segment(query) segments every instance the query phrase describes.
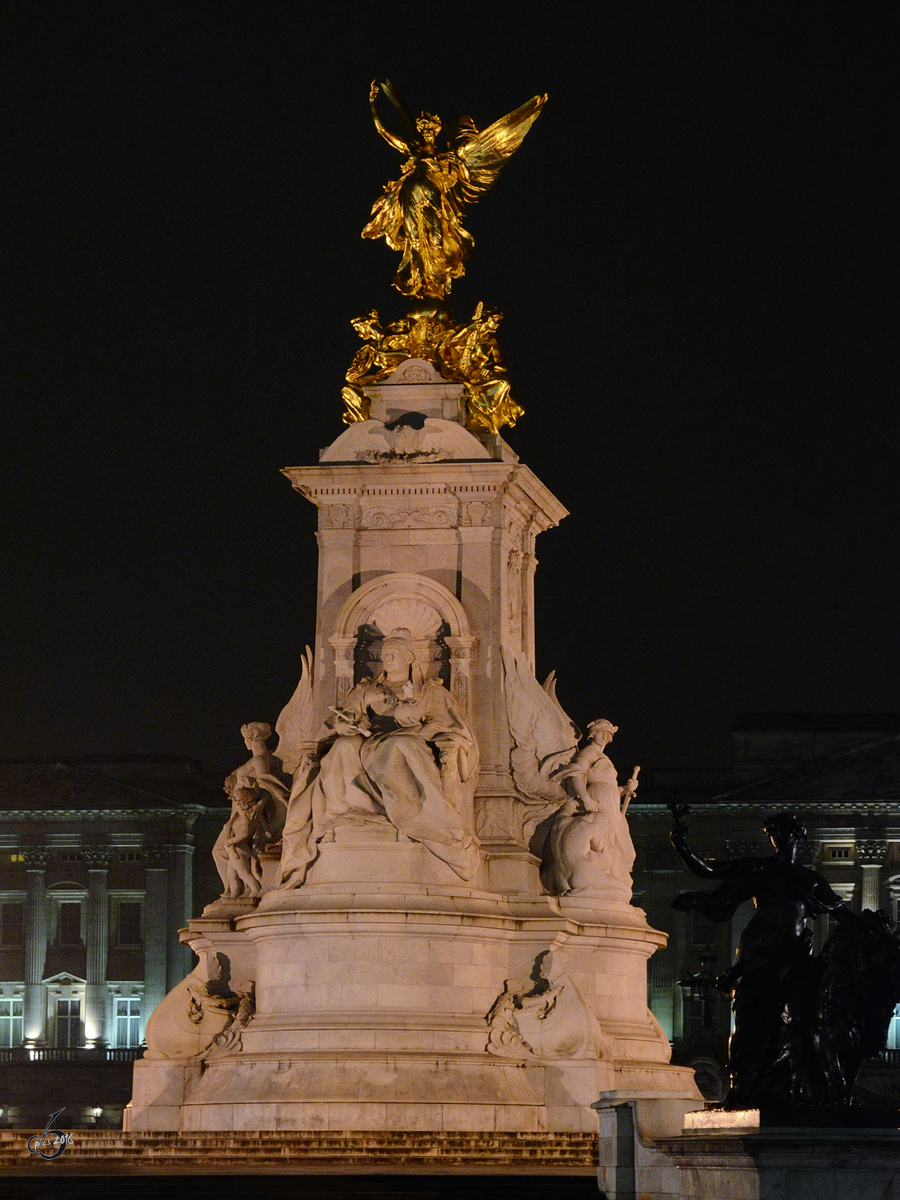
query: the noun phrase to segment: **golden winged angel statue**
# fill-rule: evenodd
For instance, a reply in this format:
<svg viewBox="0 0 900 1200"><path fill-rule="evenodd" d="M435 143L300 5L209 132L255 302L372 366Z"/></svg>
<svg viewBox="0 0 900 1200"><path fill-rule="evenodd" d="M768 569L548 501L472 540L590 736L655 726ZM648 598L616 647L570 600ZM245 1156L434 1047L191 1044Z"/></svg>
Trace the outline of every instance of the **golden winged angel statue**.
<svg viewBox="0 0 900 1200"><path fill-rule="evenodd" d="M481 132L469 116L460 118L452 147L441 151L436 144L442 128L440 118L424 111L415 120L391 83L373 81L370 88L370 104L376 129L391 146L405 156L399 179L388 183L373 206L371 219L362 232L363 238L384 238L390 247L403 253L394 285L403 295L444 299L451 289L452 280L464 275L464 263L474 245L474 238L462 225L462 207L478 200L494 183L504 165L519 146L547 100L546 94L534 97ZM391 133L382 123L375 103L381 90L398 111L403 136Z"/></svg>

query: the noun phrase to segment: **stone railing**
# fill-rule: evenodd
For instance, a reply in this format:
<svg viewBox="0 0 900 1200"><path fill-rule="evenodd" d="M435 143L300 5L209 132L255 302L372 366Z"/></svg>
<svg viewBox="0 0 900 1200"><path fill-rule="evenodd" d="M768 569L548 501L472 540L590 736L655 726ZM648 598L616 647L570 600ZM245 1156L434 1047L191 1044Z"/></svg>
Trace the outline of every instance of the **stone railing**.
<svg viewBox="0 0 900 1200"><path fill-rule="evenodd" d="M90 1048L82 1047L60 1048L45 1047L33 1048L18 1047L0 1049L0 1064L7 1065L55 1064L65 1063L91 1065L133 1062L143 1054L144 1047L124 1048Z"/></svg>

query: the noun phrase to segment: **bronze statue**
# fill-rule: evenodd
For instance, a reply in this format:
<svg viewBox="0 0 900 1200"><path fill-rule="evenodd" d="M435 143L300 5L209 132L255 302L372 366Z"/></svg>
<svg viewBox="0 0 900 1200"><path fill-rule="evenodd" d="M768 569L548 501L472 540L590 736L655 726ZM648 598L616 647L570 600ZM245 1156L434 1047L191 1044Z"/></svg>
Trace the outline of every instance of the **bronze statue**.
<svg viewBox="0 0 900 1200"><path fill-rule="evenodd" d="M370 418L371 404L365 386L383 383L405 359L416 358L429 362L446 381L463 384L467 429L495 434L506 425L513 426L524 411L512 397L504 359L495 334L503 314L479 302L470 322L461 325L453 322L446 307L441 304L419 304L405 317L386 326L382 325L377 310L373 309L352 320L351 324L364 343L356 353L346 374L347 384L342 391L345 408L343 418L345 425Z"/></svg>
<svg viewBox="0 0 900 1200"><path fill-rule="evenodd" d="M671 805L676 820L670 841L686 866L700 877L722 881L712 892L684 892L671 903L679 911L697 911L712 921L729 920L741 903L752 899L756 910L740 938L733 966L716 980L716 986L733 998L734 1029L729 1046L730 1085L724 1108L849 1105L853 1083L864 1058L884 1049L889 1018L900 995L900 939L881 913L853 914L820 873L797 863L798 847L807 830L793 813L779 813L764 825L776 852L772 858L742 858L731 861L705 860L691 851L687 843L687 805ZM806 920L830 913L838 925L818 959L811 955L812 935Z"/></svg>
<svg viewBox="0 0 900 1200"><path fill-rule="evenodd" d="M371 219L362 232L363 238L384 238L389 246L403 254L394 285L403 295L444 299L450 291L453 280L464 275L464 263L474 245L474 238L462 225L463 207L476 201L493 185L504 165L519 146L547 100L545 96L537 96L480 132L470 117L461 117L453 144L442 150L437 147L443 124L437 116L423 111L415 121L391 82L371 82L369 98L376 131L404 157L400 179L388 183L372 208ZM399 113L402 136L390 132L382 123L375 103L381 90Z"/></svg>
<svg viewBox="0 0 900 1200"><path fill-rule="evenodd" d="M470 430L483 431L494 434L506 425L513 426L524 411L512 397L504 359L495 335L503 313L479 303L469 325L459 327L447 335L440 349L442 372L448 379L465 383L466 425Z"/></svg>

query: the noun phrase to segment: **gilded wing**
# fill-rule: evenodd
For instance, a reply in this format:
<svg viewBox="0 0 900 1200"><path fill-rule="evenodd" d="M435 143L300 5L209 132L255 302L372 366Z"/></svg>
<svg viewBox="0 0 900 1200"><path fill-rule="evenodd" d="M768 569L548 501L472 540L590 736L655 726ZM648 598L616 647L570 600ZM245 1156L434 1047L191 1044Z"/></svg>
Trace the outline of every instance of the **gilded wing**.
<svg viewBox="0 0 900 1200"><path fill-rule="evenodd" d="M559 704L555 695L555 673L551 673L543 687L538 683L525 656L504 649L505 686L509 727L515 744L510 756L514 781L525 797L559 804L566 798L561 784L550 776L553 771L571 758L577 748L580 732Z"/></svg>
<svg viewBox="0 0 900 1200"><path fill-rule="evenodd" d="M314 725L313 684L313 651L307 646L301 658L301 673L299 682L291 698L280 714L276 723L276 732L279 738L276 754L282 761L285 771L293 776L297 771L303 751L316 740L316 729Z"/></svg>
<svg viewBox="0 0 900 1200"><path fill-rule="evenodd" d="M469 117L462 117L459 122L456 152L466 168L452 191L456 199L464 203L473 203L493 185L504 165L521 144L525 136L540 113L547 99L546 94L534 97L481 132Z"/></svg>

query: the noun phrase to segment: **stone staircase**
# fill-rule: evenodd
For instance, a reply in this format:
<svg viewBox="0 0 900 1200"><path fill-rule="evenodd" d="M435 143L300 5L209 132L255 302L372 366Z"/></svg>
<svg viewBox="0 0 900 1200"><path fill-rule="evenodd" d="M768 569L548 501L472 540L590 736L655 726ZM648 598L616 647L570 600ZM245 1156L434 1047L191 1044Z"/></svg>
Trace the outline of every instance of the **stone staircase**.
<svg viewBox="0 0 900 1200"><path fill-rule="evenodd" d="M471 1174L596 1176L597 1166L597 1134L587 1133L332 1131L163 1132L145 1133L100 1130L76 1131L63 1155L48 1163L29 1152L27 1142L33 1130L0 1130L0 1174L130 1174L373 1174Z"/></svg>

